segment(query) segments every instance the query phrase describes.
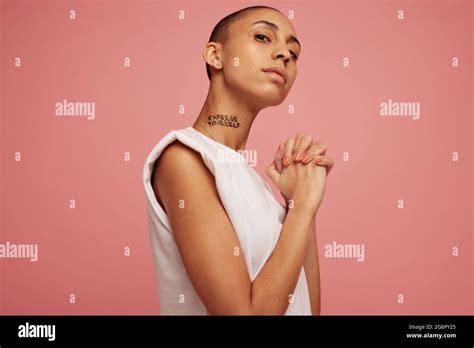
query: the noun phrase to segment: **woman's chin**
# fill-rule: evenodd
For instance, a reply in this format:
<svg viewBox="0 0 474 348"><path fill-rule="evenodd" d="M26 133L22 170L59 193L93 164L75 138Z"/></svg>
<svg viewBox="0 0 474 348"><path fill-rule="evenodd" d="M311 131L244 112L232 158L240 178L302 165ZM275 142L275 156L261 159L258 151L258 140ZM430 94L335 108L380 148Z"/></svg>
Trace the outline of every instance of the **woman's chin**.
<svg viewBox="0 0 474 348"><path fill-rule="evenodd" d="M286 97L286 93L282 91L278 92L279 91L271 90L273 91L268 91L265 93L259 93L258 99L266 106L275 106L280 104L284 101ZM266 91L262 91L260 92L264 92Z"/></svg>

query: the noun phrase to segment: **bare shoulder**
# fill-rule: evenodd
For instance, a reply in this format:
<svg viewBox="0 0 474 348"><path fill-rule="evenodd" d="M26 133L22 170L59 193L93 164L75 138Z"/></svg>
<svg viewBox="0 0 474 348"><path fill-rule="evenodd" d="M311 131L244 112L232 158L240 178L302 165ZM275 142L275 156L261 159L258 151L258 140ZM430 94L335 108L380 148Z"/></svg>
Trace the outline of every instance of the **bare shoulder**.
<svg viewBox="0 0 474 348"><path fill-rule="evenodd" d="M201 154L191 148L176 140L165 148L154 164L153 178L152 185L156 198L167 214L170 212L169 209L175 209L186 196L189 201L197 196L211 198L219 200L216 186L214 176L207 167L202 158ZM201 205L201 209L208 209Z"/></svg>
<svg viewBox="0 0 474 348"><path fill-rule="evenodd" d="M178 162L178 160L191 160L193 162L190 164L198 164L195 162L200 162L201 156L198 152L180 142L180 141L176 140L165 148L156 162L160 163L164 163L172 166L175 161L178 165L182 164L181 161Z"/></svg>
<svg viewBox="0 0 474 348"><path fill-rule="evenodd" d="M192 181L195 183L200 180L212 178L212 175L203 161L200 154L177 140L164 149L154 165L154 173L153 186L160 188L160 186L168 186L171 184L179 184L181 178L190 180L190 176L192 173Z"/></svg>

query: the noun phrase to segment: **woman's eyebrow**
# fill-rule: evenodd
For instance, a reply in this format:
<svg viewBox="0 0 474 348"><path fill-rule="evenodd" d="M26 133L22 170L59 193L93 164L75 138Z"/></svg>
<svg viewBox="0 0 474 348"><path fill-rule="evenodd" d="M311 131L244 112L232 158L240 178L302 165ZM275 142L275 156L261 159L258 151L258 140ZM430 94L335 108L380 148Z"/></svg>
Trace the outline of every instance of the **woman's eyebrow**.
<svg viewBox="0 0 474 348"><path fill-rule="evenodd" d="M251 26L253 26L259 24L263 24L267 26L274 31L275 31L279 30L279 26L274 23L265 20L261 20L251 24ZM298 39L294 36L290 34L287 39L286 42L293 42L297 43L300 47L301 50L301 45Z"/></svg>

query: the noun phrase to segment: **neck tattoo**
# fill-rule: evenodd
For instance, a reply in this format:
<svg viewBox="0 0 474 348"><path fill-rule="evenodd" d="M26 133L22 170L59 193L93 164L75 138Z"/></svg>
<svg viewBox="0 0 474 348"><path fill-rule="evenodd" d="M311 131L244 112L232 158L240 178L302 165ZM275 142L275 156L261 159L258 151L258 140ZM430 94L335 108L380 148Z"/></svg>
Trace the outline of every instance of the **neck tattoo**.
<svg viewBox="0 0 474 348"><path fill-rule="evenodd" d="M236 116L228 115L224 115L218 114L216 115L209 115L208 118L207 122L209 126L213 126L218 125L228 127L238 128L240 126L240 122L238 120Z"/></svg>

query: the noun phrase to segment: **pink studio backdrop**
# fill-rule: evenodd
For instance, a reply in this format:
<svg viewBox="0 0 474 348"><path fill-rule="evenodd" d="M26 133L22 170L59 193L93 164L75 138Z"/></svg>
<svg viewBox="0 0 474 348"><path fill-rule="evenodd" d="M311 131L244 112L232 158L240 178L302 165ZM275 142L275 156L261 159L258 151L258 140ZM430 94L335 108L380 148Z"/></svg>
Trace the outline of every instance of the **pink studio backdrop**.
<svg viewBox="0 0 474 348"><path fill-rule="evenodd" d="M295 31L302 44L297 80L283 104L262 111L254 123L246 149L258 149L256 171L269 183L280 202L281 196L264 173L280 141L303 131L328 145L327 155L337 162L328 178L326 193L317 221L323 315L408 314L473 314L472 97L473 2L469 1L298 1L287 2L149 1L8 1L1 1L1 213L0 243L38 244L38 260L0 257L0 314L159 314L159 307L147 225L142 173L145 156L168 131L193 125L209 89L202 52L214 25L224 16L243 7L260 4L272 5L286 14L293 10ZM65 101L95 102L95 118L55 116L55 104ZM420 103L420 118L382 116L379 104L390 101ZM325 257L325 247L334 243L364 245L364 259ZM185 105L185 114L179 114L179 105ZM287 112L291 104L296 112Z"/></svg>

